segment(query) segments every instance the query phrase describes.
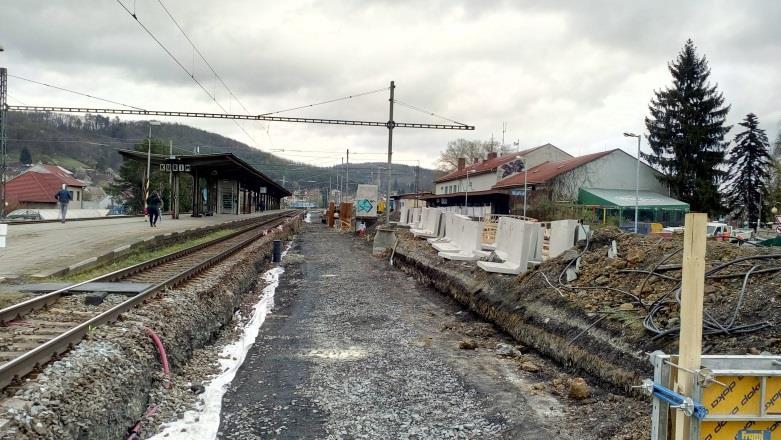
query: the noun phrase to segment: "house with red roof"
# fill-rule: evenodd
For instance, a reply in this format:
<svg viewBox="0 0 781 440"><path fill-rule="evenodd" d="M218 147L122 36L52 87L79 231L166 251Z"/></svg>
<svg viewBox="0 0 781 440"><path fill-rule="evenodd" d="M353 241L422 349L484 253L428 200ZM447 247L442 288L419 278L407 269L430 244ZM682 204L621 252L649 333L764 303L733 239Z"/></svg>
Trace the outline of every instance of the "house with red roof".
<svg viewBox="0 0 781 440"><path fill-rule="evenodd" d="M64 184L72 196L71 207L78 209L82 207L84 187L86 187L85 183L73 177L73 173L64 168L55 165L37 164L7 182L6 186L7 212L17 209L52 209L57 207L57 202L54 197Z"/></svg>
<svg viewBox="0 0 781 440"><path fill-rule="evenodd" d="M607 206L614 203L617 210L627 208L616 201L626 199L624 192L631 191L633 196L637 185L636 175L637 159L619 148L612 150L574 157L563 152L557 158L553 145L547 144L536 149L490 158L478 164L454 171L436 181L437 193L427 197L427 203L438 206L469 206L469 214L473 216L476 206L483 215L488 208L494 214L521 214L526 196L527 209L531 212L536 205L561 202L576 204L585 200L592 202L598 198ZM665 200L665 207L678 213L688 211L688 206L669 197L669 188L659 181L660 172L640 161L639 174L639 191L644 194L646 200ZM544 154L533 155L542 148ZM661 216L651 213L654 220ZM656 205L647 209L659 209Z"/></svg>

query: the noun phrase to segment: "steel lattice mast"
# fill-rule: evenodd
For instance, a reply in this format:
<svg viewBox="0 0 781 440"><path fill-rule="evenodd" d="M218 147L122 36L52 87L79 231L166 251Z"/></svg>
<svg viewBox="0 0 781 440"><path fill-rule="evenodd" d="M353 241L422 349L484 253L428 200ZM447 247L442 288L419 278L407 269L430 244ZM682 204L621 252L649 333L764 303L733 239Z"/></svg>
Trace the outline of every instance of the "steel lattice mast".
<svg viewBox="0 0 781 440"><path fill-rule="evenodd" d="M385 219L388 224L390 220L390 200L392 177L392 160L393 128L408 128L454 130L475 130L474 126L463 124L436 124L405 122L397 122L393 120L393 113L395 82L390 81L389 118L387 122L377 121L352 120L271 116L267 114L252 115L240 114L192 112L136 109L98 108L74 107L36 106L9 106L5 104L6 82L5 84L6 70L1 67L2 77L2 104L4 109L8 110L26 112L42 112L106 114L177 117L261 121L356 126L385 127L388 131L388 145L386 206ZM5 170L5 154L3 154L3 170ZM3 171L3 190L4 192L5 171ZM3 152L6 146L3 142Z"/></svg>

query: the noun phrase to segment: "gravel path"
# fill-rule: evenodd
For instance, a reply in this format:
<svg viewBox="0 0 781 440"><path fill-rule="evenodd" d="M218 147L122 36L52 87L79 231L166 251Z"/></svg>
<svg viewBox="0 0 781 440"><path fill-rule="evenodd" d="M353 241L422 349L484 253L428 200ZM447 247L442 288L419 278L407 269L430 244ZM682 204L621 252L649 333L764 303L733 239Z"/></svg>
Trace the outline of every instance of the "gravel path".
<svg viewBox="0 0 781 440"><path fill-rule="evenodd" d="M317 222L307 225L289 254L286 271L276 294L276 306L267 319L256 342L224 398L218 439L286 438L483 438L564 439L573 438L561 431L563 405L551 394L535 392L531 385L539 380L518 368L517 360L496 356L495 343L502 340L488 324L477 322L448 298L420 286L384 261L370 257L366 245L348 236L324 228ZM484 328L489 335L477 335L477 350L458 349L465 333L453 328Z"/></svg>

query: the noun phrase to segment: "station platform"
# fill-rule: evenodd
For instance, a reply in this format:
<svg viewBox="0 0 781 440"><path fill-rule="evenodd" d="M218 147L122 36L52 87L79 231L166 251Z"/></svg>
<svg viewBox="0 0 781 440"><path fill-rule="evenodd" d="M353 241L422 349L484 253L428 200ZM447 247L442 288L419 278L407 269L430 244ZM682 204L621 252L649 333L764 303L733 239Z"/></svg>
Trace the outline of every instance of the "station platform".
<svg viewBox="0 0 781 440"><path fill-rule="evenodd" d="M167 233L176 232L203 226L218 225L249 218L276 214L285 210L269 210L261 213L196 217L183 215L178 219L163 218L156 228L151 228L145 217L111 218L60 223L9 224L6 248L0 248L0 282L53 271L108 252L119 247Z"/></svg>

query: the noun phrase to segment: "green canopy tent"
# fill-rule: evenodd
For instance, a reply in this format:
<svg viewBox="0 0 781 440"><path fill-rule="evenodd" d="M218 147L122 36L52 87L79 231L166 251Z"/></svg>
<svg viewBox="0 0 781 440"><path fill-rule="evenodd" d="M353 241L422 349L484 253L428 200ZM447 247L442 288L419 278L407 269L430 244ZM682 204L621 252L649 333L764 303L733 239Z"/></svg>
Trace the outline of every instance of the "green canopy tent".
<svg viewBox="0 0 781 440"><path fill-rule="evenodd" d="M598 206L603 209L603 217L618 215L621 222L625 221L634 220L634 212L636 201L636 190L587 188L580 188L577 202L582 205ZM661 223L667 226L676 226L683 223L684 214L689 211L689 204L661 194L649 191L639 191L638 205L640 221L647 222Z"/></svg>

